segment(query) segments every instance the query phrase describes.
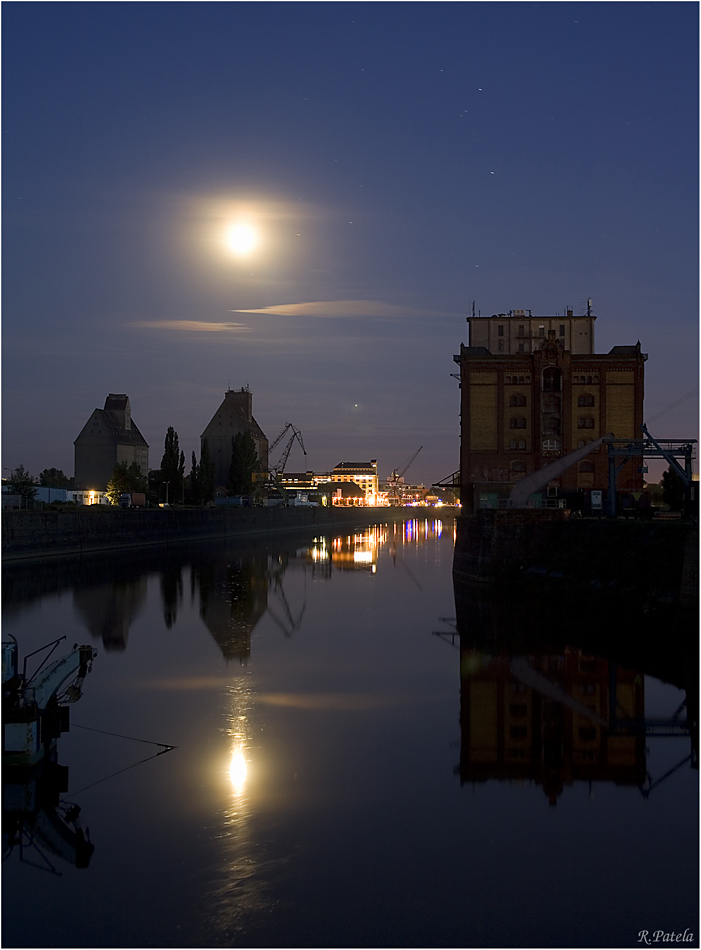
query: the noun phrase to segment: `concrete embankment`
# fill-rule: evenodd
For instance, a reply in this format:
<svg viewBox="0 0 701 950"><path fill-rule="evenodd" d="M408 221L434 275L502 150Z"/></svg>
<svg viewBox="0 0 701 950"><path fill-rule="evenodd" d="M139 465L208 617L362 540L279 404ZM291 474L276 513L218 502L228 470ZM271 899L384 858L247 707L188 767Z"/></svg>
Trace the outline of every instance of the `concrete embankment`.
<svg viewBox="0 0 701 950"><path fill-rule="evenodd" d="M2 561L74 555L149 545L173 545L209 539L232 539L245 536L305 530L348 529L416 517L437 516L433 509L385 508L306 508L122 509L94 506L62 511L2 511ZM456 509L441 509L452 515Z"/></svg>
<svg viewBox="0 0 701 950"><path fill-rule="evenodd" d="M615 597L651 603L694 606L698 597L698 530L696 524L681 521L655 522L598 519L569 519L561 511L486 510L458 518L454 568L455 582L511 588L522 587L540 590L566 588L574 594L577 590L606 591Z"/></svg>

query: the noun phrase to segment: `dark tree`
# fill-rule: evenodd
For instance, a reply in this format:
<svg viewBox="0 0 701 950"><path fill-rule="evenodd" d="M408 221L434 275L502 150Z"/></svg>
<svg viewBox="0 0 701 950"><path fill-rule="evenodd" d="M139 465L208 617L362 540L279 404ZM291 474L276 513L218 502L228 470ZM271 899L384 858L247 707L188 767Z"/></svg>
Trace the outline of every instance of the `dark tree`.
<svg viewBox="0 0 701 950"><path fill-rule="evenodd" d="M165 483L168 482L168 499L170 503L180 502L182 498L185 462L184 453L180 451L178 435L173 427L169 427L165 439L164 453L162 458L160 470L161 476L161 482L165 489Z"/></svg>
<svg viewBox="0 0 701 950"><path fill-rule="evenodd" d="M663 475L661 483L663 500L665 504L669 505L671 510L681 510L684 506L685 492L684 483L677 473L670 467Z"/></svg>
<svg viewBox="0 0 701 950"><path fill-rule="evenodd" d="M201 455L198 472L198 481L200 496L200 503L206 505L214 499L215 489L215 468L214 463L209 452L207 439L203 440Z"/></svg>
<svg viewBox="0 0 701 950"><path fill-rule="evenodd" d="M191 471L187 481L189 485L189 495L191 503L196 505L200 504L200 494L199 471L199 467L197 461L195 452L193 450L191 461Z"/></svg>
<svg viewBox="0 0 701 950"><path fill-rule="evenodd" d="M253 485L252 473L257 470L259 463L254 440L249 432L236 434L232 439L232 458L229 471L228 488L233 494L244 495L251 493Z"/></svg>
<svg viewBox="0 0 701 950"><path fill-rule="evenodd" d="M119 505L119 495L129 492L137 492L146 493L148 489L148 477L142 473L136 462L129 464L125 461L116 464L111 478L108 483L106 492L112 505Z"/></svg>
<svg viewBox="0 0 701 950"><path fill-rule="evenodd" d="M62 470L54 468L50 468L42 471L39 476L39 485L54 488L72 488L73 479L65 475Z"/></svg>
<svg viewBox="0 0 701 950"><path fill-rule="evenodd" d="M186 480L189 487L189 496L192 503L196 505L206 505L213 499L215 488L215 471L214 464L210 457L206 438L203 444L200 461L198 465L195 452L192 453L191 472Z"/></svg>
<svg viewBox="0 0 701 950"><path fill-rule="evenodd" d="M14 492L21 495L23 504L27 504L33 500L36 494L36 482L33 476L25 469L23 465L19 465L11 474L9 482L11 487Z"/></svg>

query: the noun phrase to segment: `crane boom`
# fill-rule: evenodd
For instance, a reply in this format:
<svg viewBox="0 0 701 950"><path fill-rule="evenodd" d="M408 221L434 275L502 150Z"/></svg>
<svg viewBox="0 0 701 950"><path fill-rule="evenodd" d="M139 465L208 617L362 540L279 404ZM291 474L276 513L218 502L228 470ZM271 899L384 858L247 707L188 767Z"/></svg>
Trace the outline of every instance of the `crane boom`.
<svg viewBox="0 0 701 950"><path fill-rule="evenodd" d="M408 462L407 462L399 473L399 477L403 476L420 452L424 446L420 446L418 450L412 455Z"/></svg>
<svg viewBox="0 0 701 950"><path fill-rule="evenodd" d="M300 430L290 423L287 423L285 427L269 448L269 452L276 446L291 428L292 432L288 441L277 464L271 467L271 471L279 475L283 473L293 444L296 438L305 456L307 455Z"/></svg>

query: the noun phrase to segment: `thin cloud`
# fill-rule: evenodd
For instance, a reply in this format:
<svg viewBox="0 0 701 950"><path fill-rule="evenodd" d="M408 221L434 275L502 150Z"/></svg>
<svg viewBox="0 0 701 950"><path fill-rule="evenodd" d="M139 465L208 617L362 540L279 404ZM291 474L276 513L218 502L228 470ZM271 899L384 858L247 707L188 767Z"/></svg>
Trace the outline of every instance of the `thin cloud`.
<svg viewBox="0 0 701 950"><path fill-rule="evenodd" d="M454 318L456 315L440 311L424 310L390 304L373 300L337 300L333 301L317 301L298 303L280 304L260 309L241 309L229 311L235 313L246 313L266 315L299 316L330 318L355 317L377 317L391 319L401 319L409 317L439 317Z"/></svg>
<svg viewBox="0 0 701 950"><path fill-rule="evenodd" d="M230 332L249 331L250 327L242 324L229 322L209 322L190 320L165 320L161 321L139 321L126 324L126 326L133 328L139 328L193 332Z"/></svg>

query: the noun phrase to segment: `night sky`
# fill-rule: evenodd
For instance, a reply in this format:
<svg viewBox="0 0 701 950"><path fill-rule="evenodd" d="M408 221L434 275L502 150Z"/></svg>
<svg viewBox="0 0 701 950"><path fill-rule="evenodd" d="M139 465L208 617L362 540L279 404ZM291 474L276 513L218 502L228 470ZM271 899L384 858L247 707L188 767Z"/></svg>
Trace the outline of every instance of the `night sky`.
<svg viewBox="0 0 701 950"><path fill-rule="evenodd" d="M429 483L459 468L459 395L452 356L467 339L466 316L472 305L483 315L523 308L545 315L582 311L592 297L598 352L640 340L647 362L645 418L658 438L696 438L698 339L698 9L697 3L4 3L3 14L3 467L73 471L73 440L109 392L128 392L134 419L150 445L150 466L159 467L166 427L175 426L188 459L227 388L251 387L255 417L271 442L288 421L301 430L309 456L294 447L287 471L330 469L340 461L377 458L381 478L423 446L406 479ZM254 229L259 243L244 257L227 245L229 229L239 222Z"/></svg>

